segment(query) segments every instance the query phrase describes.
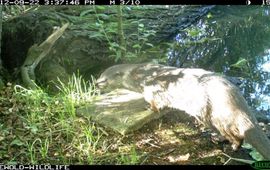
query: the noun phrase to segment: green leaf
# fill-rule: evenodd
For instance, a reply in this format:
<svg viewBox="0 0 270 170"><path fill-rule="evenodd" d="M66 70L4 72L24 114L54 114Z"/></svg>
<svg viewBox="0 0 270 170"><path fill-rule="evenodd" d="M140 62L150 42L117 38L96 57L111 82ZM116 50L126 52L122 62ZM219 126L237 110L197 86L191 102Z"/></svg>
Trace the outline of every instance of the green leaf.
<svg viewBox="0 0 270 170"><path fill-rule="evenodd" d="M82 11L80 14L80 17L82 17L88 14L89 13L93 12L93 9L89 9L89 10Z"/></svg>
<svg viewBox="0 0 270 170"><path fill-rule="evenodd" d="M94 32L96 33L90 33L92 34L87 36L90 38L92 38L103 37L101 38L106 37L104 35L98 32Z"/></svg>
<svg viewBox="0 0 270 170"><path fill-rule="evenodd" d="M94 24L98 27L102 26L101 25L101 24L97 22Z"/></svg>
<svg viewBox="0 0 270 170"><path fill-rule="evenodd" d="M212 18L213 17L211 13L208 13L207 16L207 18Z"/></svg>
<svg viewBox="0 0 270 170"><path fill-rule="evenodd" d="M263 156L254 149L255 150L253 150L249 153L252 158L258 161L263 160Z"/></svg>
<svg viewBox="0 0 270 170"><path fill-rule="evenodd" d="M116 30L112 30L112 29L105 32L109 33L113 33L118 34L118 31Z"/></svg>
<svg viewBox="0 0 270 170"><path fill-rule="evenodd" d="M30 129L33 134L36 134L38 130L37 126L36 125L32 125L31 127L30 125Z"/></svg>
<svg viewBox="0 0 270 170"><path fill-rule="evenodd" d="M139 24L138 26L142 28L144 27L144 24Z"/></svg>
<svg viewBox="0 0 270 170"><path fill-rule="evenodd" d="M142 41L146 42L148 39L144 37L137 38L139 39L137 40Z"/></svg>
<svg viewBox="0 0 270 170"><path fill-rule="evenodd" d="M138 56L136 54L128 52L126 56L128 58L136 58Z"/></svg>
<svg viewBox="0 0 270 170"><path fill-rule="evenodd" d="M107 9L103 6L97 6L95 7L99 10L104 10Z"/></svg>
<svg viewBox="0 0 270 170"><path fill-rule="evenodd" d="M6 164L10 165L14 165L18 164L18 162L11 160L13 161L10 161Z"/></svg>
<svg viewBox="0 0 270 170"><path fill-rule="evenodd" d="M145 37L145 38L150 36L150 34L149 33L145 33L144 32L143 37Z"/></svg>
<svg viewBox="0 0 270 170"><path fill-rule="evenodd" d="M119 46L120 49L126 51L126 48L123 46Z"/></svg>
<svg viewBox="0 0 270 170"><path fill-rule="evenodd" d="M196 29L190 29L192 30L188 30L188 35L194 37L194 36L198 36L200 32L200 30Z"/></svg>
<svg viewBox="0 0 270 170"><path fill-rule="evenodd" d="M107 57L111 58L115 58L117 56L115 55L110 55Z"/></svg>
<svg viewBox="0 0 270 170"><path fill-rule="evenodd" d="M244 142L241 146L243 148L248 149L252 149L253 148L252 145L251 145L248 143Z"/></svg>
<svg viewBox="0 0 270 170"><path fill-rule="evenodd" d="M136 36L137 38L138 34L129 34L129 36Z"/></svg>
<svg viewBox="0 0 270 170"><path fill-rule="evenodd" d="M116 48L110 47L109 46L109 50L115 52L117 51Z"/></svg>
<svg viewBox="0 0 270 170"><path fill-rule="evenodd" d="M99 21L100 24L104 24L104 21L100 20Z"/></svg>
<svg viewBox="0 0 270 170"><path fill-rule="evenodd" d="M114 48L116 47L117 49L119 46L119 44L114 42L113 42L109 44L111 45L110 46Z"/></svg>
<svg viewBox="0 0 270 170"><path fill-rule="evenodd" d="M117 51L116 54L115 62L116 62L121 58L121 54L120 51Z"/></svg>
<svg viewBox="0 0 270 170"><path fill-rule="evenodd" d="M147 45L151 47L154 47L154 45L150 43L144 43Z"/></svg>
<svg viewBox="0 0 270 170"><path fill-rule="evenodd" d="M138 21L136 20L131 22L129 23L131 24L138 24Z"/></svg>
<svg viewBox="0 0 270 170"><path fill-rule="evenodd" d="M139 49L142 47L138 44L136 44L131 47Z"/></svg>
<svg viewBox="0 0 270 170"><path fill-rule="evenodd" d="M12 145L23 146L24 144L21 140L17 139L16 139L12 141L10 145Z"/></svg>
<svg viewBox="0 0 270 170"><path fill-rule="evenodd" d="M104 14L97 14L97 16L101 17L103 19L109 19L110 17L108 15Z"/></svg>
<svg viewBox="0 0 270 170"><path fill-rule="evenodd" d="M132 10L129 6L125 6L126 9L128 10Z"/></svg>
<svg viewBox="0 0 270 170"><path fill-rule="evenodd" d="M240 58L236 63L231 65L231 67L242 68L247 66L248 61L246 59L242 58Z"/></svg>

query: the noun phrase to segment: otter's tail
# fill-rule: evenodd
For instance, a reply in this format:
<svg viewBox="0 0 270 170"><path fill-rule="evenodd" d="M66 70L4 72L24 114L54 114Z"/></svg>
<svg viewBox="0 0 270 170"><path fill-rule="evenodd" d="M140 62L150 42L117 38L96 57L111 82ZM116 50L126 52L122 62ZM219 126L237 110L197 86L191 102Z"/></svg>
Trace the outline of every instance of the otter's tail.
<svg viewBox="0 0 270 170"><path fill-rule="evenodd" d="M245 132L245 138L246 142L250 143L265 159L270 160L270 141L264 133L260 128L261 127L256 126L255 127L250 129Z"/></svg>

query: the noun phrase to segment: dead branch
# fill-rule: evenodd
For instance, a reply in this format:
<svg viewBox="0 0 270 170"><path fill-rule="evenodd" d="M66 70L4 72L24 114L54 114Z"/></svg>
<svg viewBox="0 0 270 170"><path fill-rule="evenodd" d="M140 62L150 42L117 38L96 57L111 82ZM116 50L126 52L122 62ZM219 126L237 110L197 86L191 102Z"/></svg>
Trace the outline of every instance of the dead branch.
<svg viewBox="0 0 270 170"><path fill-rule="evenodd" d="M21 74L23 82L26 86L32 89L36 89L35 78L35 74L34 72L36 67L42 59L43 59L48 55L51 50L51 49L54 44L62 35L67 27L68 27L69 23L66 23L66 24L52 34L43 42L38 46L39 45L35 44L31 47L29 48L27 56L22 66L21 67Z"/></svg>

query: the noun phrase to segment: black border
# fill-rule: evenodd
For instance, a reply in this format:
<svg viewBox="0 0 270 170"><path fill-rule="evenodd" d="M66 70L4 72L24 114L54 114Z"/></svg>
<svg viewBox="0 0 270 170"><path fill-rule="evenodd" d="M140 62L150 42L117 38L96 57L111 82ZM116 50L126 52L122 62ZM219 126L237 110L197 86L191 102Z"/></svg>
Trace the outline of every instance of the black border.
<svg viewBox="0 0 270 170"><path fill-rule="evenodd" d="M265 0L1 0L1 5L121 5L172 5L263 5Z"/></svg>
<svg viewBox="0 0 270 170"><path fill-rule="evenodd" d="M252 165L70 165L69 168L69 170L81 169L95 170L104 169L115 169L119 170L128 169L150 170L156 170L160 168L160 169L169 170L174 170L195 169L199 169L214 170L219 169L217 170L228 169L238 169L253 170L255 169L250 166Z"/></svg>

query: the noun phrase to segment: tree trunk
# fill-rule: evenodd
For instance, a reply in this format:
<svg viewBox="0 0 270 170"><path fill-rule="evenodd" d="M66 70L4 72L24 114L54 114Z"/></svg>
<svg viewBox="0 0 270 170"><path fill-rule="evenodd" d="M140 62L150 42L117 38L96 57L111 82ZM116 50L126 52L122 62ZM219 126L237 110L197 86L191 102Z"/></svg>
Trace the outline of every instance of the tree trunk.
<svg viewBox="0 0 270 170"><path fill-rule="evenodd" d="M2 29L2 4L0 7L0 90L4 85L4 84L2 80L2 74L3 70L1 53L1 43Z"/></svg>
<svg viewBox="0 0 270 170"><path fill-rule="evenodd" d="M125 57L126 51L126 45L123 29L123 20L122 7L120 4L117 9L118 13L118 31L119 43L120 47L119 51L120 53L119 58L123 59Z"/></svg>
<svg viewBox="0 0 270 170"><path fill-rule="evenodd" d="M1 54L1 43L2 29L2 4L0 7L0 73L2 69L2 62L1 57L2 59Z"/></svg>

